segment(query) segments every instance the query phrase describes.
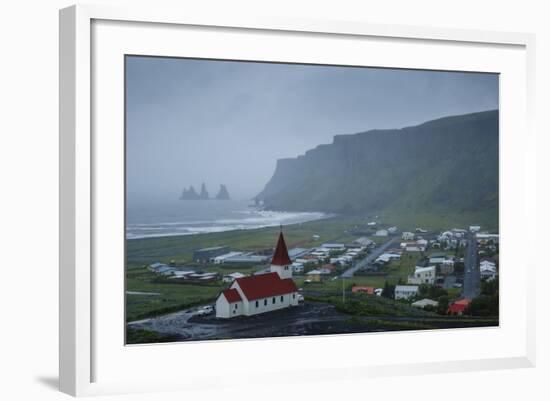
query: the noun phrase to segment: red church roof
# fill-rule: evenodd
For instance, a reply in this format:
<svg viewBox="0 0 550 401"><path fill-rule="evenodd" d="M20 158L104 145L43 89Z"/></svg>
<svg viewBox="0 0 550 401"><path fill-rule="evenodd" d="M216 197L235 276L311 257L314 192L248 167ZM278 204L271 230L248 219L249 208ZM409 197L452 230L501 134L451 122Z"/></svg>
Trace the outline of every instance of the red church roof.
<svg viewBox="0 0 550 401"><path fill-rule="evenodd" d="M295 284L291 278L283 279L275 272L238 278L235 281L249 301L297 292L298 290Z"/></svg>
<svg viewBox="0 0 550 401"><path fill-rule="evenodd" d="M274 253L273 258L271 264L274 265L283 266L293 264L288 254L287 247L281 230L279 237L276 249Z"/></svg>
<svg viewBox="0 0 550 401"><path fill-rule="evenodd" d="M238 302L243 300L236 289L227 289L223 291L222 292L228 302L229 303L233 303Z"/></svg>

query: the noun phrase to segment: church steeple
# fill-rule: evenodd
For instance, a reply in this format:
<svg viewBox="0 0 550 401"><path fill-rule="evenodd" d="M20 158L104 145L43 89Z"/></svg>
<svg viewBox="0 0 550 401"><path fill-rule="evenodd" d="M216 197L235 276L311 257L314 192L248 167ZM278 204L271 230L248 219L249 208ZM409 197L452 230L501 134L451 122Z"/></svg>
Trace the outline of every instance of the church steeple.
<svg viewBox="0 0 550 401"><path fill-rule="evenodd" d="M292 270L291 268L292 262L288 254L287 246L286 245L282 231L282 226L281 229L278 240L276 248L272 259L270 271L278 273L281 279L290 278L292 277Z"/></svg>

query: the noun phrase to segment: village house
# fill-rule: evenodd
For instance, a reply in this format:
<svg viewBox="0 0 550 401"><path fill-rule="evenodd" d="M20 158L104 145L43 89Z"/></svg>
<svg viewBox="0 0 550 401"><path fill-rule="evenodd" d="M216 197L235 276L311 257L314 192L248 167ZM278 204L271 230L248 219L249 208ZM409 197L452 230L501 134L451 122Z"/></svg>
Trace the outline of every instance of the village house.
<svg viewBox="0 0 550 401"><path fill-rule="evenodd" d="M307 254L310 250L311 249L305 248L293 248L288 251L289 256L292 261L297 261L295 260Z"/></svg>
<svg viewBox="0 0 550 401"><path fill-rule="evenodd" d="M465 298L454 302L449 305L447 312L447 314L456 315L462 315L467 307L471 302L470 300Z"/></svg>
<svg viewBox="0 0 550 401"><path fill-rule="evenodd" d="M226 253L225 254L217 256L210 260L215 264L222 264L226 261L225 260L232 257L241 255L244 252L234 252L236 251L232 252Z"/></svg>
<svg viewBox="0 0 550 401"><path fill-rule="evenodd" d="M376 231L375 236L383 237L388 236L388 230L383 229L381 230Z"/></svg>
<svg viewBox="0 0 550 401"><path fill-rule="evenodd" d="M412 303L411 306L424 309L427 306L436 307L438 306L438 302L427 298L425 298L423 299Z"/></svg>
<svg viewBox="0 0 550 401"><path fill-rule="evenodd" d="M434 284L436 276L436 267L432 266L424 267L416 266L415 269L414 275L408 277L408 284Z"/></svg>
<svg viewBox="0 0 550 401"><path fill-rule="evenodd" d="M416 244L424 247L427 247L428 243L428 240L420 238L416 242Z"/></svg>
<svg viewBox="0 0 550 401"><path fill-rule="evenodd" d="M176 270L176 269L170 266L163 263L162 263L157 262L150 265L149 265L148 269L153 272L160 275L169 276L173 275Z"/></svg>
<svg viewBox="0 0 550 401"><path fill-rule="evenodd" d="M454 263L455 263L453 259L445 259L440 265L440 270L441 274L446 274L444 275L451 274L452 274L454 270Z"/></svg>
<svg viewBox="0 0 550 401"><path fill-rule="evenodd" d="M366 237L359 237L352 242L355 244L357 244L361 246L366 247L370 246L374 244L373 241Z"/></svg>
<svg viewBox="0 0 550 401"><path fill-rule="evenodd" d="M222 281L225 282L231 283L232 282L236 279L244 277L246 277L246 275L239 272L235 272L224 276Z"/></svg>
<svg viewBox="0 0 550 401"><path fill-rule="evenodd" d="M318 282L322 281L323 277L330 274L331 272L329 269L325 268L322 268L318 269L312 270L306 273L305 279L314 282Z"/></svg>
<svg viewBox="0 0 550 401"><path fill-rule="evenodd" d="M414 240L415 236L415 234L411 232L403 232L402 235L402 239L406 241L410 241Z"/></svg>
<svg viewBox="0 0 550 401"><path fill-rule="evenodd" d="M418 286L416 285L396 285L395 290L394 297L396 300L403 299L408 299L417 295L418 293Z"/></svg>
<svg viewBox="0 0 550 401"><path fill-rule="evenodd" d="M343 250L345 249L345 245L342 243L325 243L321 245L321 247L330 250Z"/></svg>
<svg viewBox="0 0 550 401"><path fill-rule="evenodd" d="M298 290L292 278L292 262L289 256L282 232L281 231L276 249L272 259L269 273L244 277L235 279L229 288L221 292L216 301L216 318L230 318L240 316L250 316L298 305Z"/></svg>
<svg viewBox="0 0 550 401"><path fill-rule="evenodd" d="M424 252L426 248L424 246L417 244L414 244L406 246L405 250L409 252Z"/></svg>
<svg viewBox="0 0 550 401"><path fill-rule="evenodd" d="M230 248L226 246L215 246L217 247L212 247L195 250L193 254L193 261L200 263L208 263L212 259L216 257L230 252Z"/></svg>
<svg viewBox="0 0 550 401"><path fill-rule="evenodd" d="M429 263L432 264L442 264L446 259L446 254L444 253L433 253L429 258Z"/></svg>
<svg viewBox="0 0 550 401"><path fill-rule="evenodd" d="M293 262L292 265L292 269L293 273L299 274L303 273L304 269L304 264L302 263L297 262Z"/></svg>
<svg viewBox="0 0 550 401"><path fill-rule="evenodd" d="M493 262L488 260L484 260L480 262L480 275L482 279L484 279L491 280L495 278L497 274L496 264Z"/></svg>
<svg viewBox="0 0 550 401"><path fill-rule="evenodd" d="M260 255L250 252L248 253L240 253L239 255L235 255L230 257L228 257L224 260L224 264L261 264L269 260L269 256Z"/></svg>
<svg viewBox="0 0 550 401"><path fill-rule="evenodd" d="M370 295L374 295L375 293L375 289L374 287L362 286L353 286L352 289L352 293L365 293Z"/></svg>

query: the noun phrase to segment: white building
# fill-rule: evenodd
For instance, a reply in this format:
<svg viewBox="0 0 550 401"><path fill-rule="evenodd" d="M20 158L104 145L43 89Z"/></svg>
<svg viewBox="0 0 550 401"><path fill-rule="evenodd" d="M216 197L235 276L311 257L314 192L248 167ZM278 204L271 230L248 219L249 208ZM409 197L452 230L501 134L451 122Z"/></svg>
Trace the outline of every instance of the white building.
<svg viewBox="0 0 550 401"><path fill-rule="evenodd" d="M485 260L480 263L480 275L482 279L486 279L491 280L495 278L497 274L496 264L493 262L486 260Z"/></svg>
<svg viewBox="0 0 550 401"><path fill-rule="evenodd" d="M446 256L447 255L443 254L435 253L437 254L432 254L429 258L429 263L432 264L441 264L446 260Z"/></svg>
<svg viewBox="0 0 550 401"><path fill-rule="evenodd" d="M292 262L289 256L282 232L281 232L271 264L269 273L244 277L235 279L229 288L221 292L216 301L216 318L230 318L243 315L249 316L298 305L298 290L292 278Z"/></svg>
<svg viewBox="0 0 550 401"><path fill-rule="evenodd" d="M246 277L246 275L239 272L235 272L224 276L222 281L225 282L231 283L232 282L236 279L244 277Z"/></svg>
<svg viewBox="0 0 550 401"><path fill-rule="evenodd" d="M401 299L408 299L418 294L418 286L414 285L397 285L395 288L395 293L394 297L396 300Z"/></svg>
<svg viewBox="0 0 550 401"><path fill-rule="evenodd" d="M481 226L477 225L474 225L469 227L469 231L472 232L477 233L479 230L480 232Z"/></svg>
<svg viewBox="0 0 550 401"><path fill-rule="evenodd" d="M384 229L376 231L375 236L384 237L384 236L388 236L388 231Z"/></svg>
<svg viewBox="0 0 550 401"><path fill-rule="evenodd" d="M436 266L421 267L417 266L416 265L414 275L408 277L408 284L434 284L436 276Z"/></svg>
<svg viewBox="0 0 550 401"><path fill-rule="evenodd" d="M425 247L421 245L415 244L408 244L405 248L406 251L409 252L423 252L425 251Z"/></svg>
<svg viewBox="0 0 550 401"><path fill-rule="evenodd" d="M303 263L295 262L293 263L292 264L292 269L293 273L297 273L298 274L303 273L304 269L304 265Z"/></svg>
<svg viewBox="0 0 550 401"><path fill-rule="evenodd" d="M415 236L415 234L411 232L403 232L402 235L402 239L406 241L410 241L414 240Z"/></svg>
<svg viewBox="0 0 550 401"><path fill-rule="evenodd" d="M423 308L427 306L437 307L438 306L438 302L427 298L420 300L412 303L411 306L421 308Z"/></svg>
<svg viewBox="0 0 550 401"><path fill-rule="evenodd" d="M352 242L355 244L357 244L361 246L366 247L373 245L373 241L371 240L367 237L359 237Z"/></svg>
<svg viewBox="0 0 550 401"><path fill-rule="evenodd" d="M239 256L243 254L243 252L230 252L225 254L214 257L212 260L214 264L222 264L229 258L236 257L234 256Z"/></svg>
<svg viewBox="0 0 550 401"><path fill-rule="evenodd" d="M442 274L449 274L453 273L454 269L454 263L455 263L453 259L445 259L440 265L440 269Z"/></svg>
<svg viewBox="0 0 550 401"><path fill-rule="evenodd" d="M393 226L391 227L390 227L387 229L388 233L393 234L397 232L397 227Z"/></svg>
<svg viewBox="0 0 550 401"><path fill-rule="evenodd" d="M345 245L342 243L325 243L321 245L321 247L330 250L343 250L345 249Z"/></svg>
<svg viewBox="0 0 550 401"><path fill-rule="evenodd" d="M476 233L476 239L481 240L493 240L498 242L499 238L499 234L481 233Z"/></svg>

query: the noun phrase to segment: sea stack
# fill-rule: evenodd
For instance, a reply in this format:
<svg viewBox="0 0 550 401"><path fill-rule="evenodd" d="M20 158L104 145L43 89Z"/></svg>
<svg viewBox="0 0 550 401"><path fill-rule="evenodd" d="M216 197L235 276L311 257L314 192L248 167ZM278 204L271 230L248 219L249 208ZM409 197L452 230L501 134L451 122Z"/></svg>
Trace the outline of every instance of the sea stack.
<svg viewBox="0 0 550 401"><path fill-rule="evenodd" d="M209 194L207 190L206 189L205 183L202 183L201 187L201 191L200 196L199 196L201 200L208 200L209 198Z"/></svg>
<svg viewBox="0 0 550 401"><path fill-rule="evenodd" d="M229 200L230 198L228 191L225 185L221 184L220 187L218 194L216 195L216 199L219 200Z"/></svg>
<svg viewBox="0 0 550 401"><path fill-rule="evenodd" d="M200 199L199 196L192 185L189 188L189 189L184 188L181 195L179 199L182 200L196 200Z"/></svg>

